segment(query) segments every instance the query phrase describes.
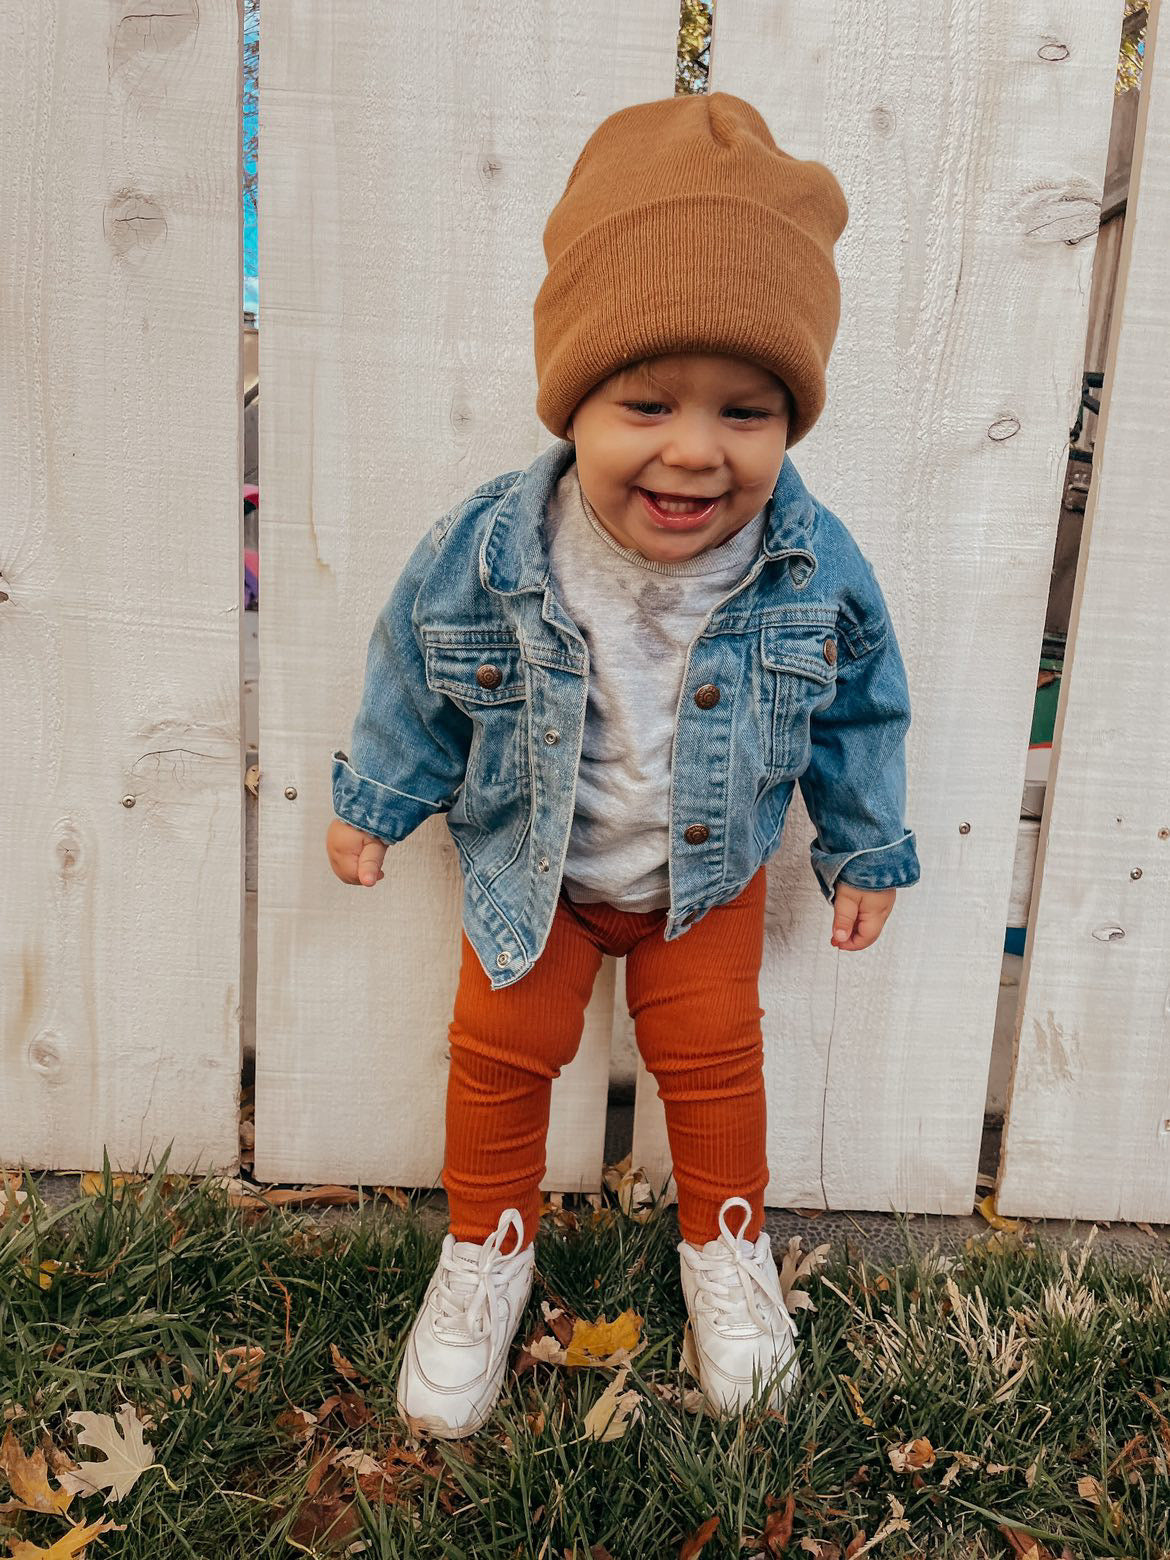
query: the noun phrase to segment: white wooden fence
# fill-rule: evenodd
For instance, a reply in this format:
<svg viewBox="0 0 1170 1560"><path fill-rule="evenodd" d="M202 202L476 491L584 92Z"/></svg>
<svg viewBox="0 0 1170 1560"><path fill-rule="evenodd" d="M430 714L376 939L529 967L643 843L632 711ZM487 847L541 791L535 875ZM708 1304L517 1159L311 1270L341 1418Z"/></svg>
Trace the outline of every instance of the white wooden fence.
<svg viewBox="0 0 1170 1560"><path fill-rule="evenodd" d="M151 9L0 0L0 574L0 797L5 905L0 933L0 1161L38 1167L143 1166L171 1139L176 1169L234 1166L241 990L239 16L235 0L169 0ZM837 250L844 300L826 413L794 457L807 484L849 522L884 582L906 654L916 711L910 739L911 809L925 871L871 952L845 957L827 948L827 912L807 867L808 822L796 810L771 873L764 977L772 1203L954 1212L971 1208L1035 677L1069 428L1076 410L1122 7L1117 3L958 0L924 24L920 0L718 0L710 84L756 102L785 149L828 162L844 185L852 216ZM346 889L327 868L330 751L348 739L372 620L422 529L481 480L531 460L549 438L534 414L530 305L543 272L540 230L585 136L613 108L673 91L678 0L556 8L528 0L386 6L373 0L265 0L262 72L262 518L261 753L255 1173L262 1179L433 1185L441 1169L447 1029L457 973L459 870L441 819L393 851L377 892ZM1170 336L1162 265L1170 238L1170 75L1154 73L1151 19L1131 201L1061 721L1037 880L1001 1206L1018 1213L1170 1219L1170 638L1170 540L1150 458L1170 414ZM606 961L578 1058L555 1085L547 1188L599 1186L610 1040L626 1026L620 969ZM655 1088L640 1075L634 1159L661 1176L669 1163Z"/></svg>

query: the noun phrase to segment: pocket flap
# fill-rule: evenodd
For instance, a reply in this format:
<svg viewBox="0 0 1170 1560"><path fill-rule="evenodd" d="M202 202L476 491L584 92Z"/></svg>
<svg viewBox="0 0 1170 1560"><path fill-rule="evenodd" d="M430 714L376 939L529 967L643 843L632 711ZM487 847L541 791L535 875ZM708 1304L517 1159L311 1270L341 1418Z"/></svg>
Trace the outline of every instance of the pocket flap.
<svg viewBox="0 0 1170 1560"><path fill-rule="evenodd" d="M836 676L837 638L833 631L823 625L791 623L765 625L761 631L761 656L765 665L774 670L796 674L824 684L832 683Z"/></svg>
<svg viewBox="0 0 1170 1560"><path fill-rule="evenodd" d="M427 642L425 649L426 682L431 688L470 703L491 704L525 698L526 690L522 658L517 640L465 643Z"/></svg>

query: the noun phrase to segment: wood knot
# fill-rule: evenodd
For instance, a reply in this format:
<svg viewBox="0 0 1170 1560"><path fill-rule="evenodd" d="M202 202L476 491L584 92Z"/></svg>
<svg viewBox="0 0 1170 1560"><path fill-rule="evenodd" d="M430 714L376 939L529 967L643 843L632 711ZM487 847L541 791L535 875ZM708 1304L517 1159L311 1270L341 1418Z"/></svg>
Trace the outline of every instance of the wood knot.
<svg viewBox="0 0 1170 1560"><path fill-rule="evenodd" d="M108 202L103 214L103 230L115 253L124 259L134 260L167 238L167 223L161 208L147 196L138 192L123 190Z"/></svg>
<svg viewBox="0 0 1170 1560"><path fill-rule="evenodd" d="M1067 44L1049 39L1038 51L1038 57L1043 60L1053 62L1058 62L1068 59L1071 52Z"/></svg>
<svg viewBox="0 0 1170 1560"><path fill-rule="evenodd" d="M59 1035L49 1030L43 1030L35 1036L28 1048L27 1054L30 1066L35 1070L50 1079L62 1071L63 1057Z"/></svg>
<svg viewBox="0 0 1170 1560"><path fill-rule="evenodd" d="M54 852L60 874L64 878L70 878L78 875L80 868L84 866L85 856L81 836L73 825L66 821L54 843Z"/></svg>
<svg viewBox="0 0 1170 1560"><path fill-rule="evenodd" d="M889 138L895 133L897 121L894 111L883 106L875 106L870 112L871 124L875 135L881 138Z"/></svg>
<svg viewBox="0 0 1170 1560"><path fill-rule="evenodd" d="M1100 225L1102 189L1082 176L1074 175L1062 183L1040 180L1024 189L1015 202L1013 213L1026 238L1036 242L1062 242L1073 245L1095 235Z"/></svg>
<svg viewBox="0 0 1170 1560"><path fill-rule="evenodd" d="M175 49L194 35L199 27L199 9L197 0L123 0L120 17L116 25L112 49L112 70L116 71L129 61L144 54L161 54Z"/></svg>

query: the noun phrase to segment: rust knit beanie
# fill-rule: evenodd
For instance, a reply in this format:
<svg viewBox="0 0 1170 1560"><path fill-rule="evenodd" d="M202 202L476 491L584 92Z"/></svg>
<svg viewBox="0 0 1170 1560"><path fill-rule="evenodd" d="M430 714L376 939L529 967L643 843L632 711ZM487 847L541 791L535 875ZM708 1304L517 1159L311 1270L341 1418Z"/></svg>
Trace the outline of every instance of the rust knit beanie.
<svg viewBox="0 0 1170 1560"><path fill-rule="evenodd" d="M811 429L826 403L825 372L839 323L840 295L832 248L847 222L848 206L838 180L822 163L793 157L777 146L761 114L748 102L723 91L644 102L612 113L591 133L543 230L548 269L533 308L538 418L561 438L576 407L591 389L627 362L674 352L706 351L746 358L772 371L787 385L794 403L786 441L790 448Z"/></svg>

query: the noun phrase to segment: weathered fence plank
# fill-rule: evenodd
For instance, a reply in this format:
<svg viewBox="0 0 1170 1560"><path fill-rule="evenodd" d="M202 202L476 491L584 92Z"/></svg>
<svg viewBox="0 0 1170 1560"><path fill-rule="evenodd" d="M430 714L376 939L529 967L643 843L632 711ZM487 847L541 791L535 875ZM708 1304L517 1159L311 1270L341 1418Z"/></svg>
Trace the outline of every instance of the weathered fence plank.
<svg viewBox="0 0 1170 1560"><path fill-rule="evenodd" d="M36 1168L100 1167L104 1147L120 1169L146 1168L172 1140L172 1169L233 1168L237 1154L243 798L240 742L239 13L235 0L155 8L7 0L0 4L0 724L0 831L5 839L0 947L0 1160Z"/></svg>
<svg viewBox="0 0 1170 1560"><path fill-rule="evenodd" d="M844 295L826 414L793 456L809 487L852 527L883 583L906 656L915 714L909 742L910 823L917 831L925 881L904 893L879 945L858 956L829 948L830 916L807 866L808 822L796 807L783 850L770 867L769 928L761 991L768 1061L770 1203L957 1212L971 1209L1033 696L1068 434L1078 399L1093 251L1109 134L1121 8L1080 0L1062 7L1058 33L1049 7L1032 0L1009 7L968 0L924 21L916 3L772 4L770 0L718 0L711 83L757 103L784 149L824 160L843 182L851 218L836 251ZM668 1163L657 1098L640 1100L634 1155L654 1176Z"/></svg>
<svg viewBox="0 0 1170 1560"><path fill-rule="evenodd" d="M677 0L630 6L611 0L587 10L536 4L385 7L370 0L265 0L261 114L263 217L261 236L262 523L261 752L257 1056L256 1169L258 1176L432 1185L441 1170L447 1034L459 955L459 867L442 819L431 820L387 857L385 879L374 892L345 886L332 877L322 845L331 810L330 751L347 746L371 625L418 536L452 504L491 475L528 464L551 437L536 420L530 308L544 271L540 231L587 133L613 108L673 91ZM599 979L579 1057L555 1085L547 1188L597 1187L600 1180L613 989L612 962Z"/></svg>
<svg viewBox="0 0 1170 1560"><path fill-rule="evenodd" d="M1005 1212L1085 1219L1170 1221L1170 640L1167 634L1170 566L1164 478L1158 457L1170 417L1170 320L1166 307L1166 261L1170 240L1170 42L1155 42L1156 6L1149 24L1130 194L1105 366L1104 386L1064 675L1022 986L1016 1062L998 1202Z"/></svg>

